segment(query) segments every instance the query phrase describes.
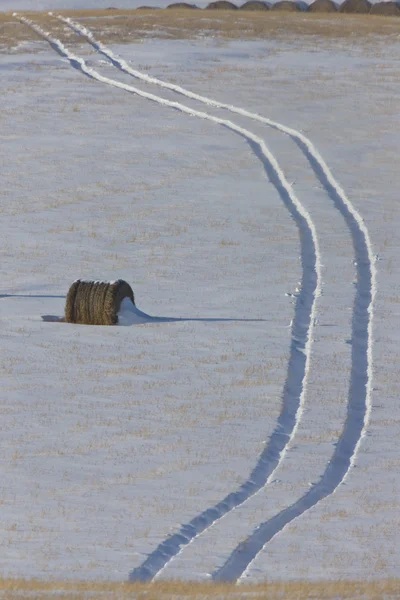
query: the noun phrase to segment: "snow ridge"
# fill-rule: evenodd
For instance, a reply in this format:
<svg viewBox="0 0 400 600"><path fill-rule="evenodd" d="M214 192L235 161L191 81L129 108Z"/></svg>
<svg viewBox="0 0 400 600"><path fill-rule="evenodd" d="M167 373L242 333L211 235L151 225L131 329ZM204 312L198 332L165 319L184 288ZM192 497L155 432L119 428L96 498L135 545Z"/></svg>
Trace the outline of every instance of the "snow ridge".
<svg viewBox="0 0 400 600"><path fill-rule="evenodd" d="M303 272L300 292L297 297L292 325L292 341L286 381L283 393L282 407L277 426L247 481L236 491L231 493L215 506L207 509L158 546L142 565L131 573L130 580L151 580L180 552L182 548L230 511L243 503L269 483L276 469L284 458L288 445L295 435L304 407L311 356L317 299L321 292L321 260L316 230L310 215L298 199L275 158L266 145L262 138L228 120L222 119L209 114L191 109L179 103L170 101L101 75L87 65L83 59L71 53L62 43L32 21L14 13L15 17L30 27L49 42L53 49L69 61L72 66L91 78L135 94L164 106L168 106L188 115L208 120L225 127L244 138L261 161L271 181L275 186L282 200L297 224L300 233L302 266Z"/></svg>
<svg viewBox="0 0 400 600"><path fill-rule="evenodd" d="M345 481L355 461L362 440L366 433L372 407L373 355L373 323L377 273L372 245L368 230L361 216L334 177L327 164L311 141L299 131L262 116L231 105L225 104L189 91L181 87L141 73L133 69L104 45L96 40L88 29L70 20L59 17L76 32L86 37L93 47L107 57L116 67L137 78L171 90L214 107L225 109L263 123L291 137L306 156L314 172L336 207L342 215L352 235L357 275L356 295L354 301L352 327L352 362L346 421L334 453L321 479L302 498L269 521L264 523L242 544L235 549L226 564L212 576L217 580L234 580L243 575L268 541L278 533L290 522L336 490L339 485Z"/></svg>

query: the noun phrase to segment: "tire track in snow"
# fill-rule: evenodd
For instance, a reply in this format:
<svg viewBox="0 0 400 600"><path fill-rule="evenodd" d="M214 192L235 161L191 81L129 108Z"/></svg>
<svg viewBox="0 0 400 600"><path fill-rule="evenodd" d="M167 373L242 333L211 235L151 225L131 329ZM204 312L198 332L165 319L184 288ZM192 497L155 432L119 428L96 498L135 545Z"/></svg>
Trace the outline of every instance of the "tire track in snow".
<svg viewBox="0 0 400 600"><path fill-rule="evenodd" d="M145 92L134 87L103 76L93 69L87 66L84 60L70 52L60 41L31 21L15 13L15 17L28 26L49 42L51 46L75 68L92 79L138 95L161 105L176 109L186 114L208 120L220 125L236 133L245 139L262 163L267 174L296 223L300 233L302 272L301 288L296 300L295 311L291 327L292 338L286 379L282 396L282 406L277 425L248 479L236 491L229 494L216 505L207 509L186 524L181 526L180 530L166 539L150 554L143 564L130 574L130 580L151 580L189 543L226 514L246 501L269 483L276 469L284 458L288 444L293 438L302 415L305 399L311 356L317 299L321 292L321 267L318 240L314 224L309 214L296 196L274 156L260 137L234 123Z"/></svg>
<svg viewBox="0 0 400 600"><path fill-rule="evenodd" d="M357 277L355 298L353 303L351 369L346 419L342 433L336 445L333 455L320 479L297 501L267 521L261 523L253 533L233 551L223 566L212 574L214 581L239 581L247 575L252 564L268 542L293 521L325 498L333 494L345 480L354 464L362 439L366 433L372 406L373 355L372 351L373 335L373 310L376 293L376 266L368 230L358 211L353 207L340 186L332 184L331 179L321 165L303 144L298 140L299 145L307 156L314 171L324 186L329 196L343 216L351 232L355 256L355 262Z"/></svg>
<svg viewBox="0 0 400 600"><path fill-rule="evenodd" d="M291 137L307 158L316 176L343 217L351 233L353 244L357 277L356 292L353 307L352 332L352 350L351 371L346 420L342 434L339 439L332 457L320 480L294 504L259 526L249 538L235 549L223 567L214 573L213 580L236 580L244 574L264 546L289 523L335 491L345 479L354 463L362 439L366 432L371 412L372 400L373 356L372 352L373 338L373 310L376 291L376 268L372 245L367 228L360 214L351 203L344 191L334 177L328 166L311 141L300 132L270 119L234 106L219 102L192 92L180 86L149 76L131 68L128 63L117 56L103 44L95 39L91 31L70 19L59 16L58 18L89 41L94 48L108 58L114 66L127 73L148 83L152 83L217 108L222 108L265 124Z"/></svg>
<svg viewBox="0 0 400 600"><path fill-rule="evenodd" d="M339 485L343 483L353 465L362 437L365 435L371 409L371 374L369 358L370 349L369 344L370 337L371 309L375 293L375 274L373 264L369 262L367 245L363 232L356 228L356 222L351 213L342 207L352 225L353 242L356 252L357 279L356 292L353 309L352 332L352 362L346 421L342 433L336 445L335 451L319 481L313 485L300 499L267 521L261 523L253 533L243 542L238 545L221 568L214 572L211 578L215 581L239 581L247 575L252 564L268 542L272 539L294 520L335 492Z"/></svg>

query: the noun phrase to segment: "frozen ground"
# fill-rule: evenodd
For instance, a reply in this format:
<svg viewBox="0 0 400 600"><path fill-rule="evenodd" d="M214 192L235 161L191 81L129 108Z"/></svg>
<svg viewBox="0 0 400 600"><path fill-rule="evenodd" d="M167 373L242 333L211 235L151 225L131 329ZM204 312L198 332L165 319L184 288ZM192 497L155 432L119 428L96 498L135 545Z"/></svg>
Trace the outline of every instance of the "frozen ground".
<svg viewBox="0 0 400 600"><path fill-rule="evenodd" d="M314 282L306 274L313 260L311 240L290 207L285 194L254 143L224 126L186 114L84 76L43 41L32 47L16 47L1 57L1 235L2 243L0 316L3 350L0 361L2 454L0 488L1 575L123 580L140 571L147 558L159 559L159 544L246 482L275 431L287 380L293 377L292 320L303 316L298 294L309 308ZM371 418L349 474L335 492L283 528L252 561L244 576L253 580L299 578L379 578L397 576L400 484L399 480L400 418L397 413L399 304L397 164L400 142L398 61L400 42L378 37L372 40L327 40L321 38L288 42L159 41L112 47L133 68L207 96L269 117L303 132L315 143L368 228L378 273L373 326L373 381ZM358 400L350 381L364 381L363 363L357 357L357 306L362 309L362 291L355 278L367 284L362 253L349 219L291 138L261 123L136 80L109 63L82 38L82 47L73 50L102 76L225 119L265 140L316 230L321 267L322 294L315 299L302 411L288 448L268 485L206 530L154 575L205 579L218 572L238 545L248 557L247 541L255 528L298 500L320 480L342 434L349 400ZM41 314L61 315L67 288L75 278L126 279L133 287L138 307L148 315L167 319L111 329L41 322ZM361 349L367 332L361 319ZM61 38L68 45L67 29Z"/></svg>

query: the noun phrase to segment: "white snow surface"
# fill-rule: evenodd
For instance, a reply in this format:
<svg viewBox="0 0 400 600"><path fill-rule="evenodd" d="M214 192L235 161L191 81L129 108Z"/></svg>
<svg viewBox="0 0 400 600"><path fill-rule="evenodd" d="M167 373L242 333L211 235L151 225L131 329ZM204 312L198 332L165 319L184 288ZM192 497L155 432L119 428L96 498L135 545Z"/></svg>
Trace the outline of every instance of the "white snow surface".
<svg viewBox="0 0 400 600"><path fill-rule="evenodd" d="M275 429L288 370L293 319L302 276L298 227L250 144L216 122L198 119L85 77L43 42L30 54L26 46L1 57L0 93L2 98L0 216L2 247L0 314L3 349L0 361L2 458L0 491L2 575L126 580L172 534L245 482ZM244 575L251 580L301 578L372 578L396 576L400 559L398 545L400 419L398 415L399 274L397 264L400 178L396 162L400 145L398 61L400 42L378 37L371 42L318 39L318 53L313 40L245 42L145 40L142 44L111 47L133 68L207 96L264 115L304 132L316 145L361 216L371 238L378 274L373 339L374 378L370 421L344 485L282 529L255 558ZM322 259L322 295L318 300L305 405L292 443L269 484L186 545L162 570L159 576L207 579L224 565L235 548L261 524L298 500L322 475L335 450L346 419L352 360L352 332L357 269L352 231L299 148L289 137L260 123L138 81L116 69L83 40L79 55L103 76L212 114L217 120L228 119L265 140L315 225ZM140 327L90 327L41 322L41 314L62 314L66 290L75 278L128 280L143 311L123 302L118 323Z"/></svg>
<svg viewBox="0 0 400 600"><path fill-rule="evenodd" d="M117 314L118 318L118 325L125 326L130 326L130 325L147 323L152 321L152 317L141 311L133 304L130 298L127 297L122 300L119 310Z"/></svg>

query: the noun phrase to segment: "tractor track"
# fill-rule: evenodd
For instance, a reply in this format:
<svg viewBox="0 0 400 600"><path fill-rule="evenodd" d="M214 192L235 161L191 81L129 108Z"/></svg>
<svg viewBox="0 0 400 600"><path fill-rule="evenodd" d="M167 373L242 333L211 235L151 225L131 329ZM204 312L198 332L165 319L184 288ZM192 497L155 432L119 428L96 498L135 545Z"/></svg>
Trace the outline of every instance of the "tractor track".
<svg viewBox="0 0 400 600"><path fill-rule="evenodd" d="M345 424L333 454L320 480L296 502L262 524L232 552L225 564L212 575L214 580L239 580L246 572L266 544L292 521L334 492L347 476L355 460L362 439L366 432L371 410L372 380L372 359L373 307L376 291L376 267L368 230L361 216L352 204L311 141L300 132L254 113L201 96L177 86L136 71L95 38L87 28L59 15L59 20L84 37L118 69L134 77L170 90L213 107L220 108L263 123L289 136L300 148L333 204L343 217L352 237L357 275L356 291L353 305L351 373ZM277 425L247 481L216 505L205 510L160 544L148 557L141 566L131 572L130 580L153 580L185 546L229 512L242 504L267 485L284 458L288 445L292 441L302 415L306 394L317 299L321 292L321 264L317 234L311 216L297 198L275 158L260 137L234 123L165 99L103 76L86 65L85 61L71 53L62 43L28 19L14 15L48 41L52 47L74 67L90 78L138 95L186 114L211 121L227 128L244 138L261 161L265 170L299 228L303 275L292 324L292 339L286 380L282 396L282 408Z"/></svg>

